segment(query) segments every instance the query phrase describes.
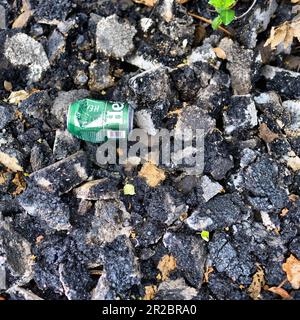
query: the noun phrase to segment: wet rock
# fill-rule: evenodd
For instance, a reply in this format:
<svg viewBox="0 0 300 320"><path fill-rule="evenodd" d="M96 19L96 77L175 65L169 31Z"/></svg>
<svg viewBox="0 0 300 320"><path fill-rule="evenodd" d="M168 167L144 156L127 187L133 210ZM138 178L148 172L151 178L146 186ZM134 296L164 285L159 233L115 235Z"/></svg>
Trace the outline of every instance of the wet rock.
<svg viewBox="0 0 300 320"><path fill-rule="evenodd" d="M30 155L30 163L33 171L37 171L43 168L48 166L54 162L54 158L53 155L52 150L46 141L42 141L41 143L36 143L32 148Z"/></svg>
<svg viewBox="0 0 300 320"><path fill-rule="evenodd" d="M43 72L47 70L50 66L47 56L42 45L38 42L24 33L17 33L6 40L4 52L5 56L13 66L18 67L29 67L29 72L27 77L28 83L36 82L40 80Z"/></svg>
<svg viewBox="0 0 300 320"><path fill-rule="evenodd" d="M62 130L58 129L56 132L54 144L53 149L53 153L54 157L56 160L60 160L65 158L79 151L80 147L80 141L72 135L66 130Z"/></svg>
<svg viewBox="0 0 300 320"><path fill-rule="evenodd" d="M238 283L247 284L251 284L251 275L255 270L255 265L253 260L250 256L244 255L242 258L230 242L229 236L224 233L216 233L210 241L208 246L209 248L209 257L212 262L212 266L219 272L223 272L234 281Z"/></svg>
<svg viewBox="0 0 300 320"><path fill-rule="evenodd" d="M218 46L225 52L226 56L227 62L226 66L230 73L233 91L235 95L244 95L249 94L252 88L252 74L253 72L252 67L254 56L254 52L251 50L242 48L236 43L232 40L228 38L223 38Z"/></svg>
<svg viewBox="0 0 300 320"><path fill-rule="evenodd" d="M7 25L6 27L6 10L1 4L0 7L0 29L6 29Z"/></svg>
<svg viewBox="0 0 300 320"><path fill-rule="evenodd" d="M184 278L196 288L200 288L202 284L203 276L204 266L206 259L206 250L204 242L200 237L198 237L182 233L174 233L168 232L163 236L163 241L164 245L169 251L176 259L177 269L181 271Z"/></svg>
<svg viewBox="0 0 300 320"><path fill-rule="evenodd" d="M75 194L77 198L87 200L114 199L117 195L117 191L116 184L113 182L108 178L102 178L104 179L100 179L87 182L74 190L74 194Z"/></svg>
<svg viewBox="0 0 300 320"><path fill-rule="evenodd" d="M165 230L165 228L163 224L155 220L150 219L146 221L143 221L143 219L140 215L131 213L131 217L132 223L134 227L134 231L136 234L136 246L143 248L148 247L152 245L157 244L162 237L163 237Z"/></svg>
<svg viewBox="0 0 300 320"><path fill-rule="evenodd" d="M247 209L242 207L245 206L240 197L235 194L226 194L217 196L206 203L199 206L185 222L190 228L197 231L208 230L209 231L227 227L241 220L246 217Z"/></svg>
<svg viewBox="0 0 300 320"><path fill-rule="evenodd" d="M98 200L95 205L95 214L91 220L91 228L87 235L87 239L91 239L89 241L98 245L105 244L105 243L114 241L118 236L123 235L129 236L131 228L130 223L130 215L126 210L123 204L118 200Z"/></svg>
<svg viewBox="0 0 300 320"><path fill-rule="evenodd" d="M240 20L240 26L241 27L237 28L238 32L237 36L241 43L247 47L252 49L256 47L257 39L258 34L266 30L270 22L270 21L278 6L276 0L267 1L265 0L259 3L252 9L250 13Z"/></svg>
<svg viewBox="0 0 300 320"><path fill-rule="evenodd" d="M69 222L70 211L68 206L64 203L63 203L59 197L46 191L44 191L32 185L28 185L27 189L18 197L18 201L21 207L30 215L39 219L48 226L52 229L59 231L64 230L68 230L72 227Z"/></svg>
<svg viewBox="0 0 300 320"><path fill-rule="evenodd" d="M66 42L64 37L59 31L55 30L54 30L48 40L48 54L49 62L52 63L58 58L61 57L59 56L65 52L65 50Z"/></svg>
<svg viewBox="0 0 300 320"><path fill-rule="evenodd" d="M18 135L18 140L19 142L22 146L22 150L26 155L30 154L33 146L37 141L40 141L42 134L40 130L36 128L30 128L22 134Z"/></svg>
<svg viewBox="0 0 300 320"><path fill-rule="evenodd" d="M89 88L91 91L100 92L103 90L108 88L114 85L115 82L113 77L111 76L110 71L110 64L108 60L100 61L102 62L94 61L92 62L89 68L89 77L90 79L88 85L89 83Z"/></svg>
<svg viewBox="0 0 300 320"><path fill-rule="evenodd" d="M3 103L1 103L0 106L0 130L1 130L6 127L7 124L13 120L14 114L12 109L11 106L7 105Z"/></svg>
<svg viewBox="0 0 300 320"><path fill-rule="evenodd" d="M135 256L133 248L129 240L124 236L118 236L114 241L106 245L104 249L104 269L107 275L107 281L109 282L110 288L114 291L119 295L124 296L131 287L140 283L140 276L139 265Z"/></svg>
<svg viewBox="0 0 300 320"><path fill-rule="evenodd" d="M69 105L77 100L86 98L90 95L88 91L84 89L79 89L81 90L72 90L67 92L61 91L58 94L51 109L51 113L54 115L61 125L66 123L67 114Z"/></svg>
<svg viewBox="0 0 300 320"><path fill-rule="evenodd" d="M299 73L284 69L268 65L267 65L262 68L261 72L266 80L266 86L268 90L273 90L277 92L282 96L288 99L300 99L300 86L299 81L300 77L300 73Z"/></svg>
<svg viewBox="0 0 300 320"><path fill-rule="evenodd" d="M245 96L232 96L229 108L224 111L223 117L226 134L230 134L236 131L247 130L254 128L258 123L257 115L257 111L253 100L250 94Z"/></svg>
<svg viewBox="0 0 300 320"><path fill-rule="evenodd" d="M197 294L197 290L187 285L183 278L178 278L180 279L164 281L159 285L158 290L155 296L154 300L190 300L194 298Z"/></svg>
<svg viewBox="0 0 300 320"><path fill-rule="evenodd" d="M32 267L33 263L30 243L25 239L17 232L12 227L11 221L8 220L4 221L0 221L0 248L1 256L5 258L4 264L7 275L8 273L14 278L9 280L14 282L14 284L23 285L30 281L32 277Z"/></svg>
<svg viewBox="0 0 300 320"><path fill-rule="evenodd" d="M96 45L97 51L101 52L107 56L121 59L133 51L134 47L133 39L137 31L136 31L135 27L131 25L127 20L119 21L118 15L113 15L105 18L101 18L97 24L96 39Z"/></svg>
<svg viewBox="0 0 300 320"><path fill-rule="evenodd" d="M37 186L42 189L49 193L55 193L62 194L67 192L74 188L74 187L87 180L89 176L89 169L86 155L82 150L47 167L33 173L30 176Z"/></svg>

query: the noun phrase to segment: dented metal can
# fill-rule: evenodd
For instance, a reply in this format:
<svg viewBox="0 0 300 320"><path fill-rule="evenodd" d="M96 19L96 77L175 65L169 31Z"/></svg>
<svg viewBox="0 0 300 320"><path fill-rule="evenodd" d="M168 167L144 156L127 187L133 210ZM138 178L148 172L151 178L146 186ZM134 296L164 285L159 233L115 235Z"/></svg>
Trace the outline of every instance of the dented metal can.
<svg viewBox="0 0 300 320"><path fill-rule="evenodd" d="M88 99L83 99L72 103L69 107L67 119L67 127L69 132L78 138L89 142L96 143L102 142L108 139L126 139L133 126L133 110L128 103L116 102Z"/></svg>

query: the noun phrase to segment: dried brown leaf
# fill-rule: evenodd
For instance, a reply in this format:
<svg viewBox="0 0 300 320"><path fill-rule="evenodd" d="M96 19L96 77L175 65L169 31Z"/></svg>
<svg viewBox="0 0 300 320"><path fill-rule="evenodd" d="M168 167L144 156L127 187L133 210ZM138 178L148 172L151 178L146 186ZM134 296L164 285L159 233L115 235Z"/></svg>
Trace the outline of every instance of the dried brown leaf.
<svg viewBox="0 0 300 320"><path fill-rule="evenodd" d="M210 273L214 272L214 271L213 267L209 266L210 267L207 267L205 272L204 273L204 283L208 283L209 281L209 277Z"/></svg>
<svg viewBox="0 0 300 320"><path fill-rule="evenodd" d="M170 272L171 272L176 269L176 260L173 256L169 255L164 255L159 262L158 266L156 267L160 270L161 274L161 278L163 281L168 279Z"/></svg>
<svg viewBox="0 0 300 320"><path fill-rule="evenodd" d="M285 271L287 275L287 278L290 283L294 289L299 289L300 287L300 260L299 260L294 256L291 254L290 256L282 266L283 271Z"/></svg>
<svg viewBox="0 0 300 320"><path fill-rule="evenodd" d="M265 44L265 46L271 45L271 49L275 49L279 44L283 43L285 48L292 44L293 40L296 37L299 41L300 37L300 20L298 19L299 20L294 20L285 22L279 26L277 27L272 27L270 35Z"/></svg>
<svg viewBox="0 0 300 320"><path fill-rule="evenodd" d="M33 13L32 9L31 10L25 11L18 16L17 19L13 22L12 27L13 29L18 28L22 28L26 26L29 20Z"/></svg>
<svg viewBox="0 0 300 320"><path fill-rule="evenodd" d="M276 294L280 296L285 300L291 300L292 298L288 292L282 288L278 287L272 287L267 290L269 291Z"/></svg>
<svg viewBox="0 0 300 320"><path fill-rule="evenodd" d="M147 184L151 187L155 187L165 180L166 177L164 171L160 169L155 165L150 162L146 162L142 167L139 173L139 176L145 179Z"/></svg>
<svg viewBox="0 0 300 320"><path fill-rule="evenodd" d="M226 60L226 55L223 49L222 49L218 47L214 48L213 49L217 57L224 60L225 58Z"/></svg>
<svg viewBox="0 0 300 320"><path fill-rule="evenodd" d="M19 104L23 101L27 99L30 95L30 93L29 93L24 90L18 90L20 91L15 91L11 92L10 96L8 97L8 101L10 104L14 104L18 105Z"/></svg>
<svg viewBox="0 0 300 320"><path fill-rule="evenodd" d="M267 124L263 123L259 126L259 137L267 143L271 143L272 142L279 137L279 135L273 132L268 128Z"/></svg>
<svg viewBox="0 0 300 320"><path fill-rule="evenodd" d="M16 187L16 190L11 194L15 196L18 195L23 192L26 188L26 183L24 177L23 172L17 172L12 182Z"/></svg>
<svg viewBox="0 0 300 320"><path fill-rule="evenodd" d="M260 296L261 291L265 284L264 271L261 266L258 265L257 268L257 272L253 275L253 279L251 284L247 290L250 296L253 300L257 300L261 297Z"/></svg>
<svg viewBox="0 0 300 320"><path fill-rule="evenodd" d="M153 300L153 298L154 298L157 291L157 286L153 285L148 285L150 286L145 286L145 294L143 300Z"/></svg>

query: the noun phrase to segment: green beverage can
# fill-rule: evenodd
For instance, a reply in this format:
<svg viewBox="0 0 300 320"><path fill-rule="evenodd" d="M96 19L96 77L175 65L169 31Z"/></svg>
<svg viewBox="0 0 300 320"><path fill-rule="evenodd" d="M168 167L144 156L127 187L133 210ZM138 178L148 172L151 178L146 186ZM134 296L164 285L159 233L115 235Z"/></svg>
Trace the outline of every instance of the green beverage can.
<svg viewBox="0 0 300 320"><path fill-rule="evenodd" d="M133 109L127 103L106 101L90 99L83 99L72 103L69 107L67 119L67 127L69 132L78 138L89 142L96 143L102 142L108 139L126 139L133 127Z"/></svg>

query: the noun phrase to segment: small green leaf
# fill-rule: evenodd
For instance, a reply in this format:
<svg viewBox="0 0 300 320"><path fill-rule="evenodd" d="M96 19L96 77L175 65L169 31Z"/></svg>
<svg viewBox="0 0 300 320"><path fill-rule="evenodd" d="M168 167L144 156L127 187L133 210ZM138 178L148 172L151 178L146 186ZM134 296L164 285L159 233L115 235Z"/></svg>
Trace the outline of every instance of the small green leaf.
<svg viewBox="0 0 300 320"><path fill-rule="evenodd" d="M228 25L234 20L235 16L235 11L231 9L227 10L224 10L219 13L221 19L224 25Z"/></svg>
<svg viewBox="0 0 300 320"><path fill-rule="evenodd" d="M209 231L203 230L200 234L203 240L204 240L208 242L209 240Z"/></svg>
<svg viewBox="0 0 300 320"><path fill-rule="evenodd" d="M212 27L214 30L219 29L217 28L221 25L222 21L221 17L219 16L217 16L212 22Z"/></svg>
<svg viewBox="0 0 300 320"><path fill-rule="evenodd" d="M223 7L224 1L225 0L210 0L208 3L216 8L220 8Z"/></svg>
<svg viewBox="0 0 300 320"><path fill-rule="evenodd" d="M134 185L130 184L126 184L123 189L124 195L135 195L135 189Z"/></svg>
<svg viewBox="0 0 300 320"><path fill-rule="evenodd" d="M217 9L228 9L236 3L236 0L210 0L208 3L213 6Z"/></svg>

